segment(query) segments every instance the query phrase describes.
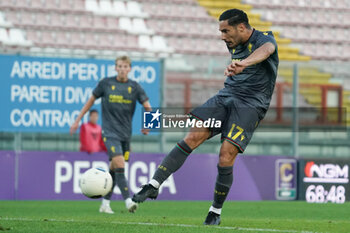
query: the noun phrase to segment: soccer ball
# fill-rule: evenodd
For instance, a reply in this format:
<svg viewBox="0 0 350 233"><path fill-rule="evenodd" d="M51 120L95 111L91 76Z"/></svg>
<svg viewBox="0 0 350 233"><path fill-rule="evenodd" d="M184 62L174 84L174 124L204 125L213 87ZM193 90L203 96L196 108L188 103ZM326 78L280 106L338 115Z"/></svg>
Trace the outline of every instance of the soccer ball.
<svg viewBox="0 0 350 233"><path fill-rule="evenodd" d="M82 176L80 180L80 187L84 195L90 198L100 198L104 196L109 192L111 191L112 187L112 178L110 174L103 169L101 168L91 168L85 172Z"/></svg>

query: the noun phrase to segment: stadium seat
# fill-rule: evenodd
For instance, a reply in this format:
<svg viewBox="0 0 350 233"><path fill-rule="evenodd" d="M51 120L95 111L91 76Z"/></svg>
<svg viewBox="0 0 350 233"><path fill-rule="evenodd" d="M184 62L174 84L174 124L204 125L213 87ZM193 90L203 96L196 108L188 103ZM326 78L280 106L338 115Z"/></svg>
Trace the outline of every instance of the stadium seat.
<svg viewBox="0 0 350 233"><path fill-rule="evenodd" d="M110 0L100 0L99 3L99 13L106 15L113 15L115 14L114 9Z"/></svg>
<svg viewBox="0 0 350 233"><path fill-rule="evenodd" d="M11 28L9 31L9 38L12 44L20 46L31 46L32 44L33 43L25 39L25 36L23 35L23 31L19 29L15 28Z"/></svg>
<svg viewBox="0 0 350 233"><path fill-rule="evenodd" d="M77 19L76 15L72 14L68 14L65 16L65 20L64 27L67 28L74 29L78 29L80 26L77 21L76 19Z"/></svg>
<svg viewBox="0 0 350 233"><path fill-rule="evenodd" d="M130 33L143 34L152 34L154 33L153 30L148 29L146 26L144 19L140 18L134 18L132 21L132 27L130 31Z"/></svg>
<svg viewBox="0 0 350 233"><path fill-rule="evenodd" d="M348 13L347 13L343 15L343 18L341 22L348 26L350 25L350 14Z"/></svg>
<svg viewBox="0 0 350 233"><path fill-rule="evenodd" d="M71 10L73 11L77 11L81 12L85 11L84 4L85 4L85 0L73 0L71 6L72 6Z"/></svg>
<svg viewBox="0 0 350 233"><path fill-rule="evenodd" d="M40 35L36 34L38 35L37 38L39 40L34 41L38 46L42 47L46 47L53 46L56 42L56 38L53 34L52 32L44 31L39 33L41 34Z"/></svg>
<svg viewBox="0 0 350 233"><path fill-rule="evenodd" d="M164 38L165 37L159 36L154 36L153 35L152 40L153 49L157 51L166 52L173 52L173 49L172 49L168 47Z"/></svg>
<svg viewBox="0 0 350 233"><path fill-rule="evenodd" d="M96 37L96 34L94 33L85 33L85 37L84 44L87 48L91 49L95 49L97 48L99 43L97 42L99 42Z"/></svg>
<svg viewBox="0 0 350 233"><path fill-rule="evenodd" d="M165 41L163 37L159 36L155 36L151 38L150 36L146 35L139 35L139 45L140 47L145 49L150 52L161 52L168 53L173 51L172 49L167 46Z"/></svg>
<svg viewBox="0 0 350 233"><path fill-rule="evenodd" d="M62 29L64 27L65 23L64 24L65 18L66 17L61 14L55 13L53 12L47 16L49 16L49 25L47 26L57 29Z"/></svg>
<svg viewBox="0 0 350 233"><path fill-rule="evenodd" d="M66 32L62 32L58 31L59 32L51 33L51 35L54 40L53 42L54 42L53 46L55 46L65 48L71 48L70 45L70 40L69 40Z"/></svg>
<svg viewBox="0 0 350 233"><path fill-rule="evenodd" d="M152 42L150 36L146 35L140 35L139 38L139 45L141 48L145 48L146 49L151 50L153 49L152 44Z"/></svg>
<svg viewBox="0 0 350 233"><path fill-rule="evenodd" d="M27 9L31 8L31 2L30 0L28 1L19 1L15 0L13 5L12 7L18 8Z"/></svg>
<svg viewBox="0 0 350 233"><path fill-rule="evenodd" d="M92 28L91 28L93 24L92 20L92 16L90 15L78 15L76 16L77 20L77 24L76 27L79 27L81 29L92 30Z"/></svg>
<svg viewBox="0 0 350 233"><path fill-rule="evenodd" d="M126 47L127 41L126 43L127 37L126 38L125 34L118 34L120 35L114 36L112 34L111 39L111 46L115 48L115 49L119 49L124 48Z"/></svg>
<svg viewBox="0 0 350 233"><path fill-rule="evenodd" d="M226 48L219 38L220 34L216 20L208 15L206 8L202 7L194 0L178 0L156 1L136 0L132 1L92 0L27 0L27 6L21 1L9 0L9 4L2 2L0 6L16 5L17 10L13 10L13 6L6 8L5 16L6 22L11 22L20 28L37 29L41 32L62 30L69 31L84 31L83 37L92 31L96 33L110 33L114 34L125 33L137 35L129 37L137 43L133 46L137 50L142 50L146 47L139 47L139 35L155 35L155 37L150 37L151 47L156 48L158 43L154 43L158 35L164 38L160 40L158 49L163 49L168 44L172 46L176 54L181 51L187 54L208 54L227 55ZM281 59L297 59L306 60L311 58L298 55L298 49L288 47L291 38L298 43L298 47L307 49L302 53L323 59L334 58L334 51L327 47L328 56L324 56L325 52L311 50L310 43L315 43L315 47L330 42L333 36L341 48L350 40L347 30L340 30L345 27L347 14L333 6L336 1L328 0L321 2L306 0L286 0L282 1L254 0L245 1L261 8L256 14L248 11L253 7L245 5L252 23L261 24L258 28L268 27L269 23L260 21L260 16L275 22L281 33L286 38L280 38L277 31L276 38L279 44ZM208 12L222 13L217 6L230 6L240 1L221 1L212 3L208 0L199 0L199 3L215 7ZM197 38L196 43L183 46L183 42L187 42L193 37ZM341 51L339 57L345 60L347 56ZM320 22L326 22L320 29ZM59 47L64 45L60 43L55 45ZM347 5L346 0L340 4ZM325 13L328 8L330 12ZM87 40L92 42L91 38Z"/></svg>
<svg viewBox="0 0 350 233"><path fill-rule="evenodd" d="M141 10L141 7L139 3L134 1L128 1L126 2L127 6L127 11L129 16L138 17L148 17L148 14L147 14Z"/></svg>
<svg viewBox="0 0 350 233"><path fill-rule="evenodd" d="M106 28L106 19L103 17L94 15L93 18L92 22L93 20L93 22L91 26L95 29L105 30Z"/></svg>
<svg viewBox="0 0 350 233"><path fill-rule="evenodd" d="M14 7L15 5L15 1L13 0L9 0L7 1L0 1L0 7L3 8L7 8Z"/></svg>
<svg viewBox="0 0 350 233"><path fill-rule="evenodd" d="M33 8L40 10L43 10L44 8L44 4L42 3L45 3L41 0L31 0L29 1L29 5L32 9Z"/></svg>
<svg viewBox="0 0 350 233"><path fill-rule="evenodd" d="M106 23L106 29L109 30L115 30L119 29L118 24L119 24L118 19L118 18L111 16L107 16L105 17Z"/></svg>
<svg viewBox="0 0 350 233"><path fill-rule="evenodd" d="M54 10L58 9L58 2L55 0L46 0L44 3L44 7L48 10Z"/></svg>
<svg viewBox="0 0 350 233"><path fill-rule="evenodd" d="M123 17L119 18L119 25L120 29L125 30L132 34L152 34L154 33L153 30L148 29L144 21L144 19L140 18L136 18L132 19L127 17Z"/></svg>
<svg viewBox="0 0 350 233"><path fill-rule="evenodd" d="M343 28L335 28L335 32L334 35L336 36L332 38L336 40L337 41L343 42L347 41L350 41L348 30L344 30Z"/></svg>
<svg viewBox="0 0 350 233"><path fill-rule="evenodd" d="M41 40L40 39L40 36L38 35L38 31L34 30L28 30L27 29L26 34L28 40L33 42L34 45L37 41Z"/></svg>
<svg viewBox="0 0 350 233"><path fill-rule="evenodd" d="M72 31L74 32L69 32L67 33L68 41L70 41L69 46L71 46L76 49L80 49L84 48L85 41L84 40L84 34L80 32L78 32Z"/></svg>
<svg viewBox="0 0 350 233"><path fill-rule="evenodd" d="M18 13L14 11L8 11L5 13L6 19L7 21L14 25L19 23L22 20L19 20L23 17L18 17Z"/></svg>
<svg viewBox="0 0 350 233"><path fill-rule="evenodd" d="M343 53L343 59L348 60L350 60L350 45L348 44L344 46Z"/></svg>
<svg viewBox="0 0 350 233"><path fill-rule="evenodd" d="M134 35L126 34L126 39L125 37L126 43L125 45L124 45L127 50L131 50L136 52L141 51L145 51L145 49L138 46L139 40L138 36Z"/></svg>
<svg viewBox="0 0 350 233"><path fill-rule="evenodd" d="M0 13L0 27L11 27L12 25L11 23L7 21L3 13L1 11Z"/></svg>
<svg viewBox="0 0 350 233"><path fill-rule="evenodd" d="M86 0L85 3L85 9L89 11L95 12L99 11L99 6L97 2L98 1L92 0Z"/></svg>
<svg viewBox="0 0 350 233"><path fill-rule="evenodd" d="M115 13L115 15L120 16L126 16L128 15L127 12L126 6L124 2L125 1L114 1L113 4L113 9Z"/></svg>
<svg viewBox="0 0 350 233"><path fill-rule="evenodd" d="M36 14L31 16L34 18L33 21L34 27L44 27L46 28L51 26L50 18L48 14L44 13L36 13Z"/></svg>
<svg viewBox="0 0 350 233"><path fill-rule="evenodd" d="M8 30L4 28L0 28L0 42L3 44L8 45L12 45L12 41L11 41L7 31Z"/></svg>
<svg viewBox="0 0 350 233"><path fill-rule="evenodd" d="M131 30L132 28L132 22L130 18L126 17L123 17L119 18L119 25L120 29L125 30Z"/></svg>
<svg viewBox="0 0 350 233"><path fill-rule="evenodd" d="M70 11L72 9L72 5L70 0L59 0L58 2L58 6L57 8L63 11Z"/></svg>

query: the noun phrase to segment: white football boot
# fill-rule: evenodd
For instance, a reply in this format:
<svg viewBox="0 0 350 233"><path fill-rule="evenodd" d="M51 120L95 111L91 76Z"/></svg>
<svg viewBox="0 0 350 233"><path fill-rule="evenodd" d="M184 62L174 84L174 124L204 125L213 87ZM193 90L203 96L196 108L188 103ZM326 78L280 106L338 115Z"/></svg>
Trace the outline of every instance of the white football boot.
<svg viewBox="0 0 350 233"><path fill-rule="evenodd" d="M134 213L137 209L138 208L138 204L131 200L131 198L127 198L125 201L126 208L127 208L130 213Z"/></svg>
<svg viewBox="0 0 350 233"><path fill-rule="evenodd" d="M114 214L114 212L109 205L103 205L103 203L100 207L99 212L101 213Z"/></svg>

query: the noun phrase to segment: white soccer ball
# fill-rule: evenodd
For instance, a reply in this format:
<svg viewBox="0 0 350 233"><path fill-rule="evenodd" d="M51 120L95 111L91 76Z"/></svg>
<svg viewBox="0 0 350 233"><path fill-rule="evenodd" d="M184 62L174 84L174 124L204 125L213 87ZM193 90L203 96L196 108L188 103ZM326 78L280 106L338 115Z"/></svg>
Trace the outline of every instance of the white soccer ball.
<svg viewBox="0 0 350 233"><path fill-rule="evenodd" d="M90 198L100 198L104 196L109 192L111 191L112 187L112 183L113 183L111 175L108 172L101 168L91 168L85 172L82 176L80 180L80 187L84 195Z"/></svg>

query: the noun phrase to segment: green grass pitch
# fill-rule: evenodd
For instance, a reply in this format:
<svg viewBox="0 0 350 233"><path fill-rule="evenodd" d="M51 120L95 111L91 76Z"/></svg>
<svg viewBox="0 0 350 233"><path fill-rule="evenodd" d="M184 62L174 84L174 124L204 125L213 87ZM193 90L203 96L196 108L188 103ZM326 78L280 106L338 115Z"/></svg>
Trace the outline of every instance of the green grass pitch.
<svg viewBox="0 0 350 233"><path fill-rule="evenodd" d="M133 214L127 212L122 201L112 201L111 207L116 213L112 215L98 213L100 202L94 201L0 201L0 232L23 232L27 233L50 232L78 232L91 232L95 233L118 232L125 232L129 233L138 232L142 233L155 232L169 232L173 233L182 232L272 232L350 232L350 203L341 204L310 204L298 201L292 202L263 201L259 202L226 202L222 214L222 222L220 226L203 226L202 224L211 202L197 201L151 201L141 204L137 212Z"/></svg>

